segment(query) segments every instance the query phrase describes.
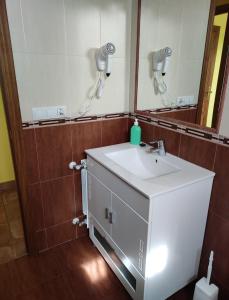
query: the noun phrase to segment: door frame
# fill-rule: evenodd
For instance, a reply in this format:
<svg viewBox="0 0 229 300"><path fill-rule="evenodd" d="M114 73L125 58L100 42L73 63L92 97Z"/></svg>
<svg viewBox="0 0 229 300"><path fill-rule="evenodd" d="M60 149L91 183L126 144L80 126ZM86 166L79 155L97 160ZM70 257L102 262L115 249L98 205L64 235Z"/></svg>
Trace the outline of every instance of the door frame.
<svg viewBox="0 0 229 300"><path fill-rule="evenodd" d="M20 205L26 245L27 253L31 253L32 251L30 245L30 236L28 218L28 214L26 210L28 198L26 176L25 152L24 150L22 122L20 110L19 99L16 79L12 49L9 28L6 6L5 0L0 0L0 84L5 112L11 149L16 180L19 200Z"/></svg>
<svg viewBox="0 0 229 300"><path fill-rule="evenodd" d="M208 115L210 100L211 91L209 91L209 88L211 88L214 75L214 72L216 59L218 47L218 43L220 35L220 26L215 26L213 23L212 27L211 34L209 51L208 70L205 80L205 84L204 91L205 91L204 96L203 103L202 101L201 120L200 125L206 127ZM216 38L213 40L213 33L217 33L217 36L214 36ZM214 50L214 58L212 55L212 50Z"/></svg>
<svg viewBox="0 0 229 300"><path fill-rule="evenodd" d="M226 89L224 88L227 86L228 76L229 75L228 71L229 49L229 4L221 6L217 7L216 8L215 15L223 14L224 13L228 13L227 23L225 33L224 43L223 48L221 60L219 73L215 99L214 106L212 124L212 126L218 130L219 130L221 118L222 118L223 107Z"/></svg>
<svg viewBox="0 0 229 300"><path fill-rule="evenodd" d="M221 63L220 68L220 72L218 80L213 116L212 128L204 127L205 129L210 130L217 133L219 132L223 109L225 100L227 84L228 80L229 72L229 47L224 47L222 55ZM216 0L211 0L211 4L210 8L208 26L206 38L205 50L201 77L200 84L197 113L196 123L200 125L203 106L204 97L206 81L206 76L208 68L208 64L210 48L210 41L212 29L213 24L215 15L222 13L222 9L229 6L228 5L224 5L217 7L216 4ZM229 20L228 18L227 26L225 34L225 41L224 46L228 44L229 34Z"/></svg>
<svg viewBox="0 0 229 300"><path fill-rule="evenodd" d="M214 19L216 7L216 0L211 0L209 15L207 31L206 38L204 55L203 60L201 76L198 100L197 113L196 122L197 124L201 124L202 112L204 105L204 100L206 81L207 77L208 65L210 49L210 43L211 39L212 27L214 23ZM208 127L202 126L206 129Z"/></svg>

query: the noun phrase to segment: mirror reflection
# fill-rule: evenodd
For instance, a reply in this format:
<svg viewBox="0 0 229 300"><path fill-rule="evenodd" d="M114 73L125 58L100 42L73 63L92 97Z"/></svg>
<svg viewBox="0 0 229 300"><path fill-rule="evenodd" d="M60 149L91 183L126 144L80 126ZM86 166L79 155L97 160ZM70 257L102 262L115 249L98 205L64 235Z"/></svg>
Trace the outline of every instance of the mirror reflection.
<svg viewBox="0 0 229 300"><path fill-rule="evenodd" d="M139 57L137 110L148 114L197 124L206 127L219 129L224 99L224 91L226 84L229 28L228 23L229 0L220 0L216 1L206 0L197 1L179 0L170 1L164 0L141 0Z"/></svg>
<svg viewBox="0 0 229 300"><path fill-rule="evenodd" d="M10 143L5 111L3 101L2 90L0 85L0 266L9 262L26 254L26 250L22 220L21 211L14 168L11 148Z"/></svg>

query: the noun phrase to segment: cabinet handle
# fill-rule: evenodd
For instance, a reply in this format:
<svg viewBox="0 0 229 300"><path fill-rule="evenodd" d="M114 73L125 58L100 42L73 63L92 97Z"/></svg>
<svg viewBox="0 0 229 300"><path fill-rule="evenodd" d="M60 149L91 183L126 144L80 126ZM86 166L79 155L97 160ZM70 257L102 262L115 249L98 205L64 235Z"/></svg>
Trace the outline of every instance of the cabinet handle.
<svg viewBox="0 0 229 300"><path fill-rule="evenodd" d="M113 224L113 217L112 212L109 212L109 216L108 220L109 218L109 223L112 224Z"/></svg>
<svg viewBox="0 0 229 300"><path fill-rule="evenodd" d="M107 208L105 208L105 219L108 219L109 217L109 209Z"/></svg>

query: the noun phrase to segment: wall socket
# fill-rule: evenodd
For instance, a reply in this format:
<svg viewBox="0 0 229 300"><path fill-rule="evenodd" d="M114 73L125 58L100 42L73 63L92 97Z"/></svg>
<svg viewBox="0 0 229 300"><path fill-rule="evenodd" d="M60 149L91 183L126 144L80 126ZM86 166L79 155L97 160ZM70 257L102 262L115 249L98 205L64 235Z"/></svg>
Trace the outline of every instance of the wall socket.
<svg viewBox="0 0 229 300"><path fill-rule="evenodd" d="M40 107L32 108L33 121L34 120L50 119L61 118L66 117L66 106L52 106L50 107Z"/></svg>
<svg viewBox="0 0 229 300"><path fill-rule="evenodd" d="M177 97L177 104L176 102L177 106L179 106L192 105L196 103L194 103L195 99L193 95L189 96L181 96Z"/></svg>

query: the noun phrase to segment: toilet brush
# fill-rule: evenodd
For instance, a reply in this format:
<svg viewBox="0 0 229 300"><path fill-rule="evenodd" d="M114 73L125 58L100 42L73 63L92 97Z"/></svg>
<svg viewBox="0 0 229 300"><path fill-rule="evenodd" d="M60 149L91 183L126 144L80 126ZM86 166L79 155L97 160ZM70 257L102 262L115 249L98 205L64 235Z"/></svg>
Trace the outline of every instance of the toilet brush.
<svg viewBox="0 0 229 300"><path fill-rule="evenodd" d="M212 270L213 257L214 253L215 252L211 251L209 259L209 262L207 274L207 278L204 277L201 279L196 283L194 295L193 300L217 300L218 298L218 292L219 290L217 286L213 284L210 284L210 281Z"/></svg>

